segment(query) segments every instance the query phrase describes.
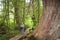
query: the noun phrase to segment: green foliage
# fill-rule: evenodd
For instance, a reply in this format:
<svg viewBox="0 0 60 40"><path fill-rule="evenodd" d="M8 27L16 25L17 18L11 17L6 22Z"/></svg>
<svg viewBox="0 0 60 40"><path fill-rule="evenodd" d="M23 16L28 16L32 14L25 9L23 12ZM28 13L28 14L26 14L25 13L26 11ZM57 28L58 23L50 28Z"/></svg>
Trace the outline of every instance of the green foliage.
<svg viewBox="0 0 60 40"><path fill-rule="evenodd" d="M31 30L33 26L33 22L30 16L31 15L27 15L25 20L25 24L27 28L31 28Z"/></svg>
<svg viewBox="0 0 60 40"><path fill-rule="evenodd" d="M6 35L0 35L0 40L7 40L6 37Z"/></svg>
<svg viewBox="0 0 60 40"><path fill-rule="evenodd" d="M27 7L29 4L24 4L25 3L25 0L11 0L9 1L9 6L5 4L8 4L6 1L8 0L5 1L5 0L3 0L4 2L2 2L2 5L3 5L3 9L1 9L1 11L0 11L0 40L8 40L10 38L16 35L20 34L20 30L19 29L20 28L20 25L22 22L24 22L26 30L27 28L30 28L30 32L33 32L34 29L37 27L38 24L38 16L37 15L39 14L37 13L37 8L33 10L32 10L32 8L29 9L29 8ZM42 9L44 8L40 5L40 16L42 16ZM35 19L34 20L32 20L32 15L34 15L35 16ZM36 0L35 3L33 7L37 6L37 4L36 4ZM30 13L27 12L26 10L29 10ZM31 4L30 6L32 6ZM19 25L17 26L17 24ZM33 13L34 10L34 13ZM9 7L9 9L8 8ZM42 1L41 1L42 2ZM6 3L5 3L6 2ZM17 3L17 4L16 3ZM40 3L41 4L41 3ZM6 9L7 8L7 9ZM15 10L16 9L16 10ZM8 14L8 15L7 14ZM17 20L17 21L16 21ZM17 26L17 27L16 26ZM15 29L16 28L16 29Z"/></svg>

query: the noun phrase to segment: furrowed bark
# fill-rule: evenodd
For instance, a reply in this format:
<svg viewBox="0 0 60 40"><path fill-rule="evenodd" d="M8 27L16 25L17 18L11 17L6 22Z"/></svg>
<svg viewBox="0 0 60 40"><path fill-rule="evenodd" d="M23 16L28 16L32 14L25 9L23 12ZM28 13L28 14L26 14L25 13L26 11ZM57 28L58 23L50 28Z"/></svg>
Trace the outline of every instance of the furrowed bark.
<svg viewBox="0 0 60 40"><path fill-rule="evenodd" d="M57 38L56 35L56 31L58 27L57 28L58 22L60 19L60 4L59 6L60 2L59 0L43 0L43 14L39 24L38 29L37 27L33 34L36 39L39 40L55 40Z"/></svg>

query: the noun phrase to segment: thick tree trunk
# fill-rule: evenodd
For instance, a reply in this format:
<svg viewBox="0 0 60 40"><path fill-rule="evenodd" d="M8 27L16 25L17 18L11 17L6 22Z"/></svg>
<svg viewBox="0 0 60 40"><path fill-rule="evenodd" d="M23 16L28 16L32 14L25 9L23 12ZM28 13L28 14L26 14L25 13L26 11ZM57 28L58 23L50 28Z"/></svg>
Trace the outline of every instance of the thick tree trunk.
<svg viewBox="0 0 60 40"><path fill-rule="evenodd" d="M36 39L39 40L55 40L56 38L56 34L55 36L56 32L56 31L58 27L58 22L60 19L60 0L43 0L43 8L44 6L43 10L43 14L39 24L38 29L37 27L33 34Z"/></svg>

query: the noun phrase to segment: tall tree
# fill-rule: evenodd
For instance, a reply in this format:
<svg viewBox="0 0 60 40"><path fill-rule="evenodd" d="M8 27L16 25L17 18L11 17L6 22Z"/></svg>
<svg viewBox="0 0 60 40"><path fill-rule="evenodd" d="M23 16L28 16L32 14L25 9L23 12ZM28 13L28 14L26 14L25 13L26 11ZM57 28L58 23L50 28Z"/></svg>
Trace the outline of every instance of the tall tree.
<svg viewBox="0 0 60 40"><path fill-rule="evenodd" d="M39 24L40 12L40 0L37 1L38 9L38 22Z"/></svg>
<svg viewBox="0 0 60 40"><path fill-rule="evenodd" d="M14 0L13 4L14 6L14 12L15 10L14 17L16 27L19 27L22 22L24 23L25 17L25 0Z"/></svg>
<svg viewBox="0 0 60 40"><path fill-rule="evenodd" d="M6 16L7 20L6 18L8 27L9 27L9 0L5 0L7 1L6 4L7 8L6 9Z"/></svg>
<svg viewBox="0 0 60 40"><path fill-rule="evenodd" d="M15 26L18 27L20 23L20 17L19 19L20 15L20 2L19 4L20 0L18 1L19 0L14 0L14 4L13 2L14 7L14 11L15 13L14 14Z"/></svg>
<svg viewBox="0 0 60 40"><path fill-rule="evenodd" d="M43 10L43 14L39 24L38 29L37 27L33 34L36 39L39 40L56 40L56 31L58 27L58 22L60 19L60 0L43 0L43 8L44 6Z"/></svg>
<svg viewBox="0 0 60 40"><path fill-rule="evenodd" d="M8 30L6 31L10 30L8 29L9 27L9 0L3 0L4 4L3 5L3 15L4 13L3 18L4 22L6 27L7 27Z"/></svg>

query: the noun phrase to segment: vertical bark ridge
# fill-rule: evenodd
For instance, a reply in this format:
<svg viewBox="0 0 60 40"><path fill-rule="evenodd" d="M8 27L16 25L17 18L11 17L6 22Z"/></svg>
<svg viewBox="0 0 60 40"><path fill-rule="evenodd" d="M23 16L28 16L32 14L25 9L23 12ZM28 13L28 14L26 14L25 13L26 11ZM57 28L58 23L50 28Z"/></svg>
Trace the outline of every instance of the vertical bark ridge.
<svg viewBox="0 0 60 40"><path fill-rule="evenodd" d="M60 12L58 14L58 12L59 10L60 11L60 10L57 9L59 9L60 5L59 7L59 3L60 1L58 0L43 0L43 5L44 9L43 7L44 12L43 10L43 15L40 21L38 28L37 27L33 34L36 38L37 36L37 39L43 39L43 40L48 37L47 36L51 37L50 38L50 40L56 39L54 38L57 28L58 20L60 13ZM53 37L53 38L52 39L52 37Z"/></svg>

